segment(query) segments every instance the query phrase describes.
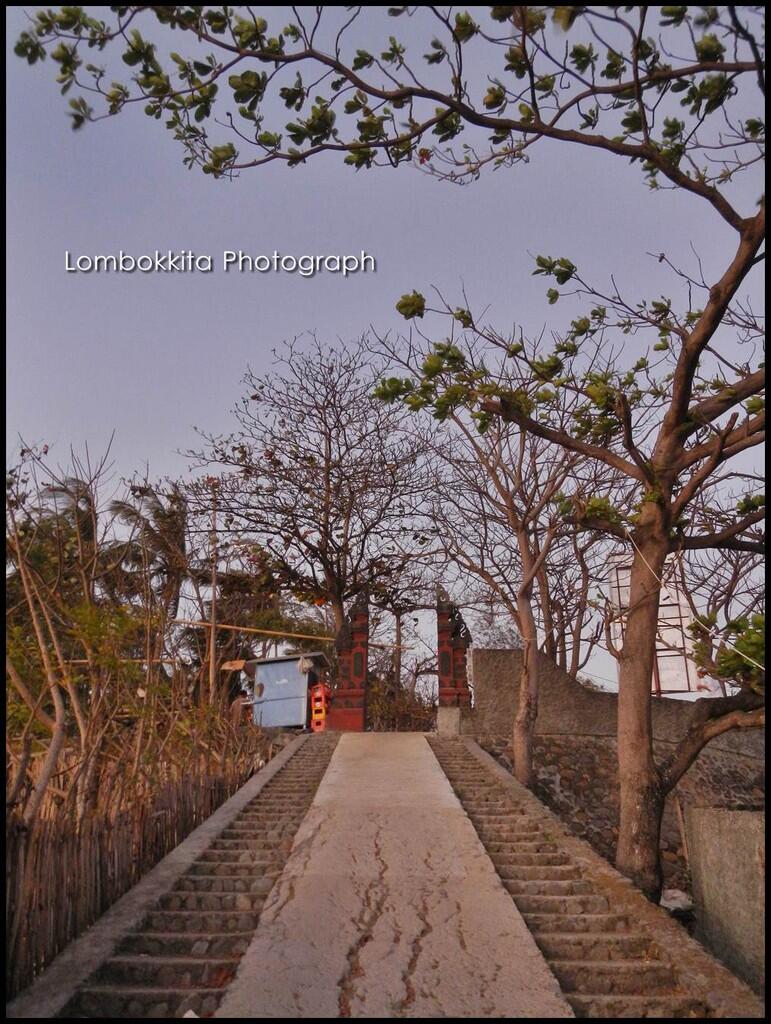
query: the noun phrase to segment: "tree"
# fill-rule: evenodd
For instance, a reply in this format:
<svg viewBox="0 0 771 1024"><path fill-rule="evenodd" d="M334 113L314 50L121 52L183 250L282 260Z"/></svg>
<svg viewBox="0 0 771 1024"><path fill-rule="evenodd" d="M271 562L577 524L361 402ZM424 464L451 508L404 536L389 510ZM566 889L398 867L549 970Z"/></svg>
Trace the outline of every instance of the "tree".
<svg viewBox="0 0 771 1024"><path fill-rule="evenodd" d="M538 706L538 650L543 649L547 656L575 674L587 658L598 635L588 599L592 575L586 561L599 538L595 531L578 536L561 514L565 483L609 494L613 487L613 471L608 469L591 480L581 480L581 456L554 448L546 442L501 420L490 423L482 434L463 407L450 412L432 438L433 466L427 486L426 533L434 537L434 545L466 578L473 577L491 590L516 625L523 652L517 711L512 738L514 773L524 785L531 785L533 736ZM381 343L395 365L420 373L421 355L412 346L396 347L385 341ZM473 349L466 354L472 373L487 373L481 358ZM498 385L503 386L508 369L504 363L498 370Z"/></svg>
<svg viewBox="0 0 771 1024"><path fill-rule="evenodd" d="M720 682L724 692L723 697L696 700L685 736L660 767L664 795L672 791L708 741L732 729L757 727L764 724L765 652L765 632L763 559L750 551L693 551L689 558L679 557L677 567L677 580L680 591L685 594L693 614L691 628L693 657L700 671Z"/></svg>
<svg viewBox="0 0 771 1024"><path fill-rule="evenodd" d="M52 466L46 447L25 447L6 475L7 690L6 793L8 981L13 993L31 983L67 940L76 937L248 777L271 754L272 744L259 730L234 730L223 707L197 706L190 700L188 672L173 652L177 629L168 617L176 601L165 570L181 536L174 527L154 534L168 511L177 527L184 518L157 486L149 502L146 480L134 493L126 484L111 485L109 459L73 455L66 469ZM114 514L138 502L141 519L128 523Z"/></svg>
<svg viewBox="0 0 771 1024"><path fill-rule="evenodd" d="M369 585L384 589L395 582L413 557L392 538L412 513L415 475L423 444L420 432L404 430L405 412L374 401L371 396L375 369L362 341L347 347L327 347L312 337L304 348L296 340L276 355L277 370L261 378L249 371L244 381L247 393L234 412L240 428L228 437L205 435L206 449L194 454L197 462L220 470L219 502L224 530L235 533L248 560L248 540L256 567L268 570L285 589L304 602L330 605L335 632L344 625L345 603Z"/></svg>
<svg viewBox="0 0 771 1024"><path fill-rule="evenodd" d="M545 139L637 163L651 188L675 188L735 233L721 271L708 282L671 262L665 246L659 256L681 296L623 300L613 285L607 292L584 282L571 258L540 256L536 270L563 286L571 282L592 306L575 317L554 351L523 352L512 338L510 354L522 371L522 385L503 394L489 381L470 379L438 349L425 380L384 387L383 396L432 406L441 415L465 402L485 419L498 416L551 443L620 470L638 489L639 508L634 522L620 523L612 514L585 518L633 546L631 601L620 670L619 733L621 816L617 866L654 897L660 887L658 840L663 796L651 745L650 684L662 566L670 549L757 547L762 508L729 517L713 530L687 529L688 508L717 468L763 439L764 369L749 349L762 335L761 323L739 290L760 260L765 228L764 202L742 211L734 182L762 161L765 131L757 100L766 91L760 8L662 6L656 37L651 7L491 7L483 25L465 10L449 15L435 8L390 7L389 14L430 26L416 62L395 34L374 53L348 42L363 9L316 9L310 25L299 18L271 35L265 18L231 9L174 7L117 9L110 26L75 8L41 12L15 50L32 64L50 51L64 89L78 92L70 102L74 127L142 102L149 117L163 119L186 150L185 161L218 178L276 160L295 167L326 151L338 152L355 168L412 163L448 181L474 181L485 168L526 163L531 148ZM653 331L660 365L650 374L647 362L617 369L618 357L601 344L610 331L635 335ZM195 40L195 56L172 55L167 71L137 25L152 19ZM586 403L572 430L549 424L549 399L535 396L544 389L572 388ZM108 80L101 66L83 63L83 48L103 50L116 41L127 65L136 69L133 88ZM206 127L225 80L232 100L232 133L225 142L211 140ZM275 92L298 116L287 125L266 124ZM426 300L416 289L396 305L407 318L424 317ZM470 81L466 54L476 44L488 48L483 72ZM461 307L448 311L458 325L474 330L472 311ZM725 357L726 335L749 344L737 355ZM549 289L550 302L561 298L558 288ZM95 111L86 96L103 104Z"/></svg>

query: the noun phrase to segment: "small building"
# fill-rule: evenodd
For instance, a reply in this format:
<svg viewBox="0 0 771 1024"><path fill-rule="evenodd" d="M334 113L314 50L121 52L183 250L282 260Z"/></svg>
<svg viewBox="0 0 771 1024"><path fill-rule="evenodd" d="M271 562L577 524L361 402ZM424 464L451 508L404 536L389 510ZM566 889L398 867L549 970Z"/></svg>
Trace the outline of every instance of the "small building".
<svg viewBox="0 0 771 1024"><path fill-rule="evenodd" d="M664 572L659 605L656 653L653 668L652 691L655 696L666 694L725 695L725 690L718 681L712 680L699 670L694 658L694 645L691 628L695 620L692 610L675 570L675 559L670 555ZM608 600L616 615L610 623L611 640L619 650L623 644L630 589L631 557L625 552L609 556L608 561Z"/></svg>
<svg viewBox="0 0 771 1024"><path fill-rule="evenodd" d="M250 695L253 708L253 723L263 727L306 727L309 723L309 688L326 678L330 665L324 652L315 651L290 654L267 659L257 659L244 662L241 670L244 687Z"/></svg>

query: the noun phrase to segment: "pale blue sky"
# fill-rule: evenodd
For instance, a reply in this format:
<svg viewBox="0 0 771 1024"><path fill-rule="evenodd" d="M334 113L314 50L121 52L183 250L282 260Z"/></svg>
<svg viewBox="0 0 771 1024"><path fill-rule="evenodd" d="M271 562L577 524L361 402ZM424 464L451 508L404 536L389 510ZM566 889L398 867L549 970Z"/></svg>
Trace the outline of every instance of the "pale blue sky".
<svg viewBox="0 0 771 1024"><path fill-rule="evenodd" d="M435 285L454 301L464 284L475 307L490 306L490 317L502 328L514 320L536 332L556 313L544 300L545 279L531 277L533 254L569 255L589 277L605 284L610 273L634 295L657 296L668 286L664 270L644 253L666 250L674 259L691 259L690 244L700 253L708 276L723 267L733 233L695 199L672 192L650 193L641 182L641 170L607 156L550 143L533 148L530 165L483 175L482 181L462 189L438 182L407 167L356 173L333 154L291 171L277 164L220 183L182 166L182 151L165 130L135 107L115 118L73 133L49 61L31 68L10 54L7 73L8 191L8 444L20 432L28 442L45 442L64 461L70 444L101 450L114 429L116 470L123 475L148 462L152 476L184 473L186 461L174 452L195 443L194 424L211 431L227 430L244 368L266 369L272 347L300 332L316 330L321 338L351 339L372 325L380 332L404 327L393 305L403 292ZM289 254L369 252L377 258L378 272L364 276L301 278L296 275L85 275L64 273L64 254L141 253L170 248L220 255L224 248ZM21 7L7 9L9 51L27 19ZM750 213L759 186L747 184L742 205ZM473 41L468 47L468 64L485 57ZM369 48L378 50L384 37L380 27Z"/></svg>
<svg viewBox="0 0 771 1024"><path fill-rule="evenodd" d="M407 167L356 173L333 154L291 171L275 165L220 183L181 166L182 151L163 128L134 107L117 118L73 132L49 61L31 68L11 54L8 66L8 429L62 451L87 441L97 448L116 430L115 457L122 472L148 460L154 474L180 472L185 462L173 453L193 441L193 424L213 430L226 429L246 363L263 369L271 348L283 339L313 328L323 337L350 339L373 324L379 332L404 326L393 305L403 292L435 285L454 299L464 283L477 307L488 305L501 327L515 319L535 331L556 314L544 301L544 279L531 277L533 252L569 256L603 283L612 270L621 284L655 295L667 282L645 251L671 250L674 237L684 258L692 241L709 267L720 268L731 233L696 200L669 192L653 195L640 183L640 170L603 156L553 144L534 148L531 165L485 174L479 183L462 189L436 181ZM377 273L356 277L260 275L81 275L64 273L64 253L139 253L172 247L219 255L224 248L287 253L370 252L378 259ZM27 18L21 8L8 9L9 50ZM381 30L369 45L378 49Z"/></svg>

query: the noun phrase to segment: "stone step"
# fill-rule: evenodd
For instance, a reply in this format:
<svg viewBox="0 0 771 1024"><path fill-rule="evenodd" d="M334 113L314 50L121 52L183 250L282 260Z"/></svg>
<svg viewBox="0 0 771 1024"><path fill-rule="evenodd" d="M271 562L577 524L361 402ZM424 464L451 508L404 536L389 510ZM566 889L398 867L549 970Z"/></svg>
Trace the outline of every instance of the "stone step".
<svg viewBox="0 0 771 1024"><path fill-rule="evenodd" d="M498 863L493 859L495 866L501 879L507 881L537 882L556 881L577 881L581 879L580 869L569 863L554 865L537 864L533 865L523 864Z"/></svg>
<svg viewBox="0 0 771 1024"><path fill-rule="evenodd" d="M470 819L489 832L494 829L499 831L502 837L512 832L525 833L542 832L542 827L539 822L525 815L513 813L509 811L503 813L476 811L472 808L468 808L467 812Z"/></svg>
<svg viewBox="0 0 771 1024"><path fill-rule="evenodd" d="M214 851L257 851L269 849L275 849L276 845L283 839L292 837L283 835L270 837L265 836L258 838L245 839L241 838L219 838L213 842L211 849ZM291 835L295 834L293 829Z"/></svg>
<svg viewBox="0 0 771 1024"><path fill-rule="evenodd" d="M491 840L483 843L489 854L496 853L559 853L559 847L552 841L540 841L531 839L523 839Z"/></svg>
<svg viewBox="0 0 771 1024"><path fill-rule="evenodd" d="M488 825L482 822L475 822L475 828L484 845L490 842L510 841L517 844L524 843L546 842L548 841L539 828L535 827L491 824Z"/></svg>
<svg viewBox="0 0 771 1024"><path fill-rule="evenodd" d="M177 932L188 933L229 934L233 932L255 931L259 920L259 911L233 911L167 911L160 910L149 913L140 930L148 932Z"/></svg>
<svg viewBox="0 0 771 1024"><path fill-rule="evenodd" d="M232 876L219 875L215 876L182 876L174 886L174 892L206 892L214 894L221 893L246 893L267 895L280 872L274 869L270 874L258 873L254 872L250 875Z"/></svg>
<svg viewBox="0 0 771 1024"><path fill-rule="evenodd" d="M495 814L480 814L470 811L468 816L479 832L483 831L492 838L500 836L501 838L511 835L529 835L534 833L541 834L543 829L536 823L528 822L526 818L513 815L509 813L499 815Z"/></svg>
<svg viewBox="0 0 771 1024"><path fill-rule="evenodd" d="M664 996L645 996L623 995L600 996L577 994L568 994L566 998L578 1018L630 1018L637 1019L650 1018L669 1019L708 1018L710 1014L708 1007L701 1001L685 996L678 995Z"/></svg>
<svg viewBox="0 0 771 1024"><path fill-rule="evenodd" d="M568 934L556 931L539 931L536 937L537 944L547 958L571 961L595 961L644 959L658 959L658 952L653 941L645 934L629 932L580 932Z"/></svg>
<svg viewBox="0 0 771 1024"><path fill-rule="evenodd" d="M218 958L239 957L243 955L249 944L253 935L252 931L236 932L225 935L212 935L208 933L136 932L128 935L120 944L116 951L117 955L139 955L150 956Z"/></svg>
<svg viewBox="0 0 771 1024"><path fill-rule="evenodd" d="M242 811L235 820L235 824L246 821L259 820L263 821L294 820L306 813L311 801L301 801L293 800L271 807L262 805Z"/></svg>
<svg viewBox="0 0 771 1024"><path fill-rule="evenodd" d="M334 736L310 739L252 801L220 834L163 896L136 931L122 938L118 948L79 990L60 1017L159 1019L193 1016L211 1017L250 943L267 896L291 850L294 837L328 765L338 737Z"/></svg>
<svg viewBox="0 0 771 1024"><path fill-rule="evenodd" d="M524 853L508 852L491 853L490 857L496 867L517 866L523 866L534 867L571 866L570 859L564 853Z"/></svg>
<svg viewBox="0 0 771 1024"><path fill-rule="evenodd" d="M671 967L663 963L634 960L610 962L590 961L571 961L549 959L549 965L565 994L574 992L592 995L613 995L620 994L645 995L650 993L668 994L677 987L677 979Z"/></svg>
<svg viewBox="0 0 771 1024"><path fill-rule="evenodd" d="M488 798L475 794L466 794L461 789L456 789L456 793L464 802L471 812L484 812L492 814L501 814L522 813L516 811L514 807L507 801L492 797Z"/></svg>
<svg viewBox="0 0 771 1024"><path fill-rule="evenodd" d="M82 988L59 1016L66 1018L89 1017L104 1019L158 1019L182 1017L191 1009L198 1017L211 1016L216 1010L222 995L222 990L218 988L177 989L148 987L126 988L118 989L108 986L89 986Z"/></svg>
<svg viewBox="0 0 771 1024"><path fill-rule="evenodd" d="M113 956L101 966L92 979L94 984L120 988L141 986L182 989L199 988L223 988L232 982L240 958L202 958L132 955Z"/></svg>
<svg viewBox="0 0 771 1024"><path fill-rule="evenodd" d="M179 892L175 890L159 897L159 909L166 911L213 911L217 912L228 911L251 911L262 908L266 894L237 893L233 892L220 893L202 892Z"/></svg>
<svg viewBox="0 0 771 1024"><path fill-rule="evenodd" d="M223 830L215 840L218 845L225 841L247 841L247 842L264 839L279 839L288 834L293 834L300 822L288 824L282 821L283 823L264 827L243 827L239 828L231 827Z"/></svg>
<svg viewBox="0 0 771 1024"><path fill-rule="evenodd" d="M524 914L563 914L572 915L588 913L593 914L607 913L610 909L608 901L605 897L597 895L565 895L561 896L537 895L516 895L514 899L518 909Z"/></svg>
<svg viewBox="0 0 771 1024"><path fill-rule="evenodd" d="M237 861L243 863L258 863L263 862L274 855L280 844L274 841L265 839L250 840L250 846L246 849L231 846L227 843L223 843L222 848L216 847L217 840L205 851L201 854L196 863L220 861ZM292 844L287 843L287 852Z"/></svg>
<svg viewBox="0 0 771 1024"><path fill-rule="evenodd" d="M254 800L247 804L244 809L248 811L263 805L263 800L269 799L270 804L284 802L285 806L291 804L300 804L307 800L308 796L308 789L305 785L299 786L287 786L281 789L274 789L271 786L271 795L267 798L267 789L264 796L259 796Z"/></svg>
<svg viewBox="0 0 771 1024"><path fill-rule="evenodd" d="M574 896L578 895L589 896L595 892L590 882L582 879L572 880L527 880L502 878L504 886L511 895L516 897L527 896Z"/></svg>
<svg viewBox="0 0 771 1024"><path fill-rule="evenodd" d="M282 861L276 857L269 860L245 862L235 861L231 859L218 861L205 861L192 864L188 870L186 877L257 877L263 874L269 874L280 869Z"/></svg>
<svg viewBox="0 0 771 1024"><path fill-rule="evenodd" d="M289 814L277 812L275 815L267 816L263 814L245 815L232 822L225 831L242 832L259 832L276 828L285 827L292 824L299 824L306 812L305 808L302 812Z"/></svg>
<svg viewBox="0 0 771 1024"><path fill-rule="evenodd" d="M630 925L627 915L620 913L601 913L561 914L551 913L523 912L524 919L528 927L538 938L542 932L567 934L621 933L628 932Z"/></svg>
<svg viewBox="0 0 771 1024"><path fill-rule="evenodd" d="M277 809L281 810L291 805L298 805L302 803L307 802L309 794L307 789L296 790L292 792L286 791L282 792L275 790L271 787L270 792L265 791L264 795L256 800L246 805L245 810L260 809L260 808Z"/></svg>

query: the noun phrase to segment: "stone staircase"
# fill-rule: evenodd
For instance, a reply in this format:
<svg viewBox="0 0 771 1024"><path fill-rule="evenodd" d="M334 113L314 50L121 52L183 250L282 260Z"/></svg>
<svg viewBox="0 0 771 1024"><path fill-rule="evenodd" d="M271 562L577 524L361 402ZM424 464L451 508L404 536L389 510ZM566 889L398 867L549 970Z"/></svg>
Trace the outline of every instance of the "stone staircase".
<svg viewBox="0 0 771 1024"><path fill-rule="evenodd" d="M177 882L172 890L163 895L135 932L129 934L77 992L57 1016L61 1018L141 1018L160 1019L190 1016L209 1017L214 1013L256 929L262 907L291 850L293 838L315 795L339 738L336 734L312 735Z"/></svg>
<svg viewBox="0 0 771 1024"><path fill-rule="evenodd" d="M535 799L518 801L511 789L488 769L461 740L434 736L428 741L494 864L504 886L516 904L577 1017L646 1017L701 1018L717 1016L698 991L694 992L681 979L670 958L658 946L649 928L632 916L623 900L618 907L605 889L596 885L554 828L548 811L539 816Z"/></svg>

